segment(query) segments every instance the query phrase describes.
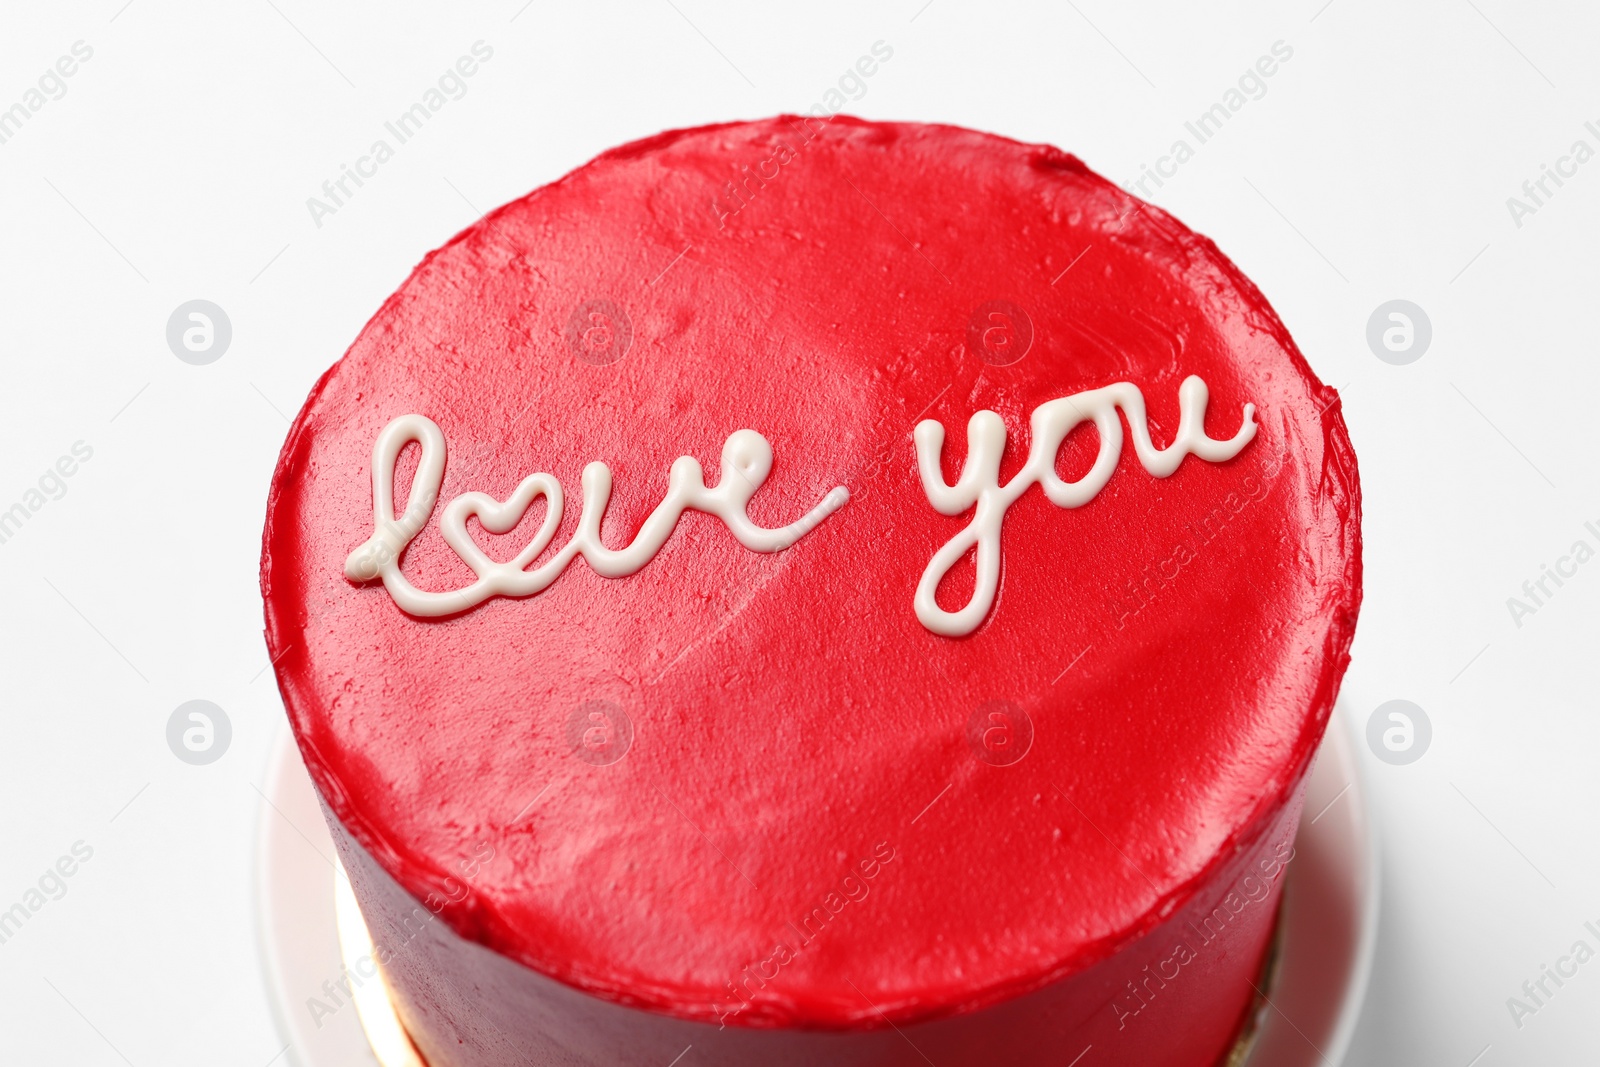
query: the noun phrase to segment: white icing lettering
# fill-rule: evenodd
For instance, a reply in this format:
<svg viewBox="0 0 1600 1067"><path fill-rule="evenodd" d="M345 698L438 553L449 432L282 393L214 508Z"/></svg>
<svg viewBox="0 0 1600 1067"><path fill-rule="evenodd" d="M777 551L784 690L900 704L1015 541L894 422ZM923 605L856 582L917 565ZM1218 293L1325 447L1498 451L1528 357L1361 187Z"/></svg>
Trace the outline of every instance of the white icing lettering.
<svg viewBox="0 0 1600 1067"><path fill-rule="evenodd" d="M1076 508L1091 501L1107 483L1122 453L1123 431L1117 408L1126 414L1138 458L1149 474L1162 479L1174 473L1188 453L1212 463L1232 459L1255 437L1254 404L1245 404L1241 429L1228 441L1208 439L1203 428L1209 389L1198 376L1190 376L1179 386L1180 420L1172 445L1158 450L1151 441L1142 394L1134 384L1123 382L1046 402L1033 411L1030 421L1032 441L1026 464L1003 486L999 484L999 469L1007 434L1000 416L991 410L978 410L968 422L968 455L955 485L946 484L939 464L946 431L938 420L923 420L914 430L919 473L930 504L943 515L956 516L974 507L972 521L937 551L920 579L914 598L916 616L929 631L948 637L964 636L976 630L992 608L999 580L1002 524L1006 510L1032 485L1038 483L1047 497L1060 508ZM1081 423L1093 421L1099 437L1099 451L1091 469L1077 481L1063 481L1056 472L1057 455L1068 434ZM946 612L936 604L936 589L949 570L969 551L976 549L976 584L970 601L958 611Z"/></svg>
<svg viewBox="0 0 1600 1067"><path fill-rule="evenodd" d="M494 596L523 597L539 593L556 580L572 560L580 554L597 574L613 579L631 575L646 565L669 538L684 510L694 509L719 517L738 541L751 550L768 553L788 548L846 502L849 495L844 486L833 488L815 508L795 522L773 530L755 525L747 515L748 503L770 473L774 456L769 442L754 430L742 429L730 435L722 449L720 481L711 489L705 485L702 467L693 457L681 456L671 465L666 496L648 517L631 543L620 551L605 547L599 528L610 499L613 474L604 462L588 463L582 474L582 509L577 532L561 550L534 570L527 569L550 544L563 514L563 488L554 476L540 472L527 476L504 502L477 491L454 497L443 509L440 526L444 540L477 577L465 588L443 592L419 590L400 572L400 555L433 515L443 478L446 448L444 435L435 422L417 413L393 419L379 434L373 449L374 534L346 558L345 575L357 582L380 578L398 605L410 615L432 618L469 609ZM537 532L514 558L500 563L489 558L469 535L466 522L474 515L490 533L503 534L515 528L535 499L544 497L547 511ZM402 516L394 515L393 483L396 461L403 448L413 440L421 444L421 458Z"/></svg>

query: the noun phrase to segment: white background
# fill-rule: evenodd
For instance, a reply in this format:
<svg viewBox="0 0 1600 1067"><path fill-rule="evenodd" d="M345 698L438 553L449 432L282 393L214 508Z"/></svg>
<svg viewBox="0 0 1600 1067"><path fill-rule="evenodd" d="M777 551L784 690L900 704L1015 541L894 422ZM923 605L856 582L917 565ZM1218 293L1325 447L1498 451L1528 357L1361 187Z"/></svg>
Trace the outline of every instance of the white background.
<svg viewBox="0 0 1600 1067"><path fill-rule="evenodd" d="M312 4L306 0L6 4L0 17L0 109L12 105L79 39L94 56L0 151L0 509L11 506L79 439L94 455L1 549L0 910L13 904L80 838L94 856L0 951L0 1061L86 1065L266 1065L281 1052L260 974L251 885L258 788L282 715L263 647L256 564L267 485L290 413L419 258L489 209L557 177L610 146L668 128L810 108L880 38L895 51L848 110L867 117L949 122L1062 146L1116 180L1135 178L1279 39L1294 56L1152 199L1216 240L1271 298L1321 377L1342 391L1365 490L1366 600L1345 693L1358 720L1392 697L1416 700L1433 720L1433 746L1419 762L1395 768L1366 756L1384 845L1383 915L1375 978L1351 1062L1380 1065L1592 1064L1600 1050L1600 959L1590 963L1519 1029L1505 1002L1600 920L1596 691L1600 562L1591 562L1518 628L1505 602L1600 520L1594 328L1600 162L1589 163L1519 228L1505 202L1600 121L1594 6L1482 0L1303 0L1205 5L902 3L752 5L681 0L636 3ZM480 38L494 59L343 208L316 227L305 204ZM218 702L235 727L231 750L210 767L184 765L166 747L167 716L193 697ZM232 348L211 366L182 364L165 344L168 314L197 296L221 304L234 324ZM1368 315L1392 297L1416 301L1433 320L1433 346L1409 367L1380 363L1364 340Z"/></svg>

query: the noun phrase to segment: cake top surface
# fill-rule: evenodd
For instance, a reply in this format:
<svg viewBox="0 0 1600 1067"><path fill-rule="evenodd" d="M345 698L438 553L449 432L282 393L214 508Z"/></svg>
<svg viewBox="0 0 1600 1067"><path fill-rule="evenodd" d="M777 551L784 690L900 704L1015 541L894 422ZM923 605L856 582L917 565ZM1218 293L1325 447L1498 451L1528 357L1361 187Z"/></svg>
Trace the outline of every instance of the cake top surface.
<svg viewBox="0 0 1600 1067"><path fill-rule="evenodd" d="M856 1026L968 1008L1082 969L1167 915L1287 801L1318 743L1345 666L1359 600L1359 487L1335 392L1318 383L1263 297L1209 242L1053 149L947 127L790 117L670 133L620 148L486 217L426 259L315 388L289 434L273 483L261 565L269 648L298 742L328 807L393 876L464 935L575 987L665 1012L747 1025Z"/></svg>

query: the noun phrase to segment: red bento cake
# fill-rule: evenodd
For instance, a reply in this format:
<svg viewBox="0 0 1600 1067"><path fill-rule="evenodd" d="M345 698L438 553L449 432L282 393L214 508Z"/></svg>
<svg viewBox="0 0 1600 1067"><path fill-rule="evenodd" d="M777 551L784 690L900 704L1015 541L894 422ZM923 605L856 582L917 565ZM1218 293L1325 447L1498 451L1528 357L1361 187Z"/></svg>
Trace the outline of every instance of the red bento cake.
<svg viewBox="0 0 1600 1067"><path fill-rule="evenodd" d="M1346 665L1361 592L1357 469L1335 392L1318 381L1260 292L1208 241L1054 149L951 127L790 117L672 132L622 147L491 214L427 257L317 385L292 427L273 480L261 563L267 639L288 713L407 1031L430 1067L842 1065L1213 1067L1236 1049L1259 1002L1306 778Z"/></svg>

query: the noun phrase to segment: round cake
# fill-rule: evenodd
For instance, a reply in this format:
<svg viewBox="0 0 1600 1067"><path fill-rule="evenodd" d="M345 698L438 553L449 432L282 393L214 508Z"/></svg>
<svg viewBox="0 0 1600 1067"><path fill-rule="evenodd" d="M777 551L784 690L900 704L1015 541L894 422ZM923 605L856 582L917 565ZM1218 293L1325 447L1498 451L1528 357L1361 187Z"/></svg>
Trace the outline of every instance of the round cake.
<svg viewBox="0 0 1600 1067"><path fill-rule="evenodd" d="M1359 487L1336 392L1318 382L1262 294L1208 241L1054 149L950 127L786 116L664 134L619 148L486 217L426 258L314 388L288 436L272 483L261 564L267 640L290 720L371 933L398 1014L429 1067L527 1065L1099 1065L1213 1067L1238 1051L1270 979L1268 961L1305 781L1348 659L1360 596Z"/></svg>

